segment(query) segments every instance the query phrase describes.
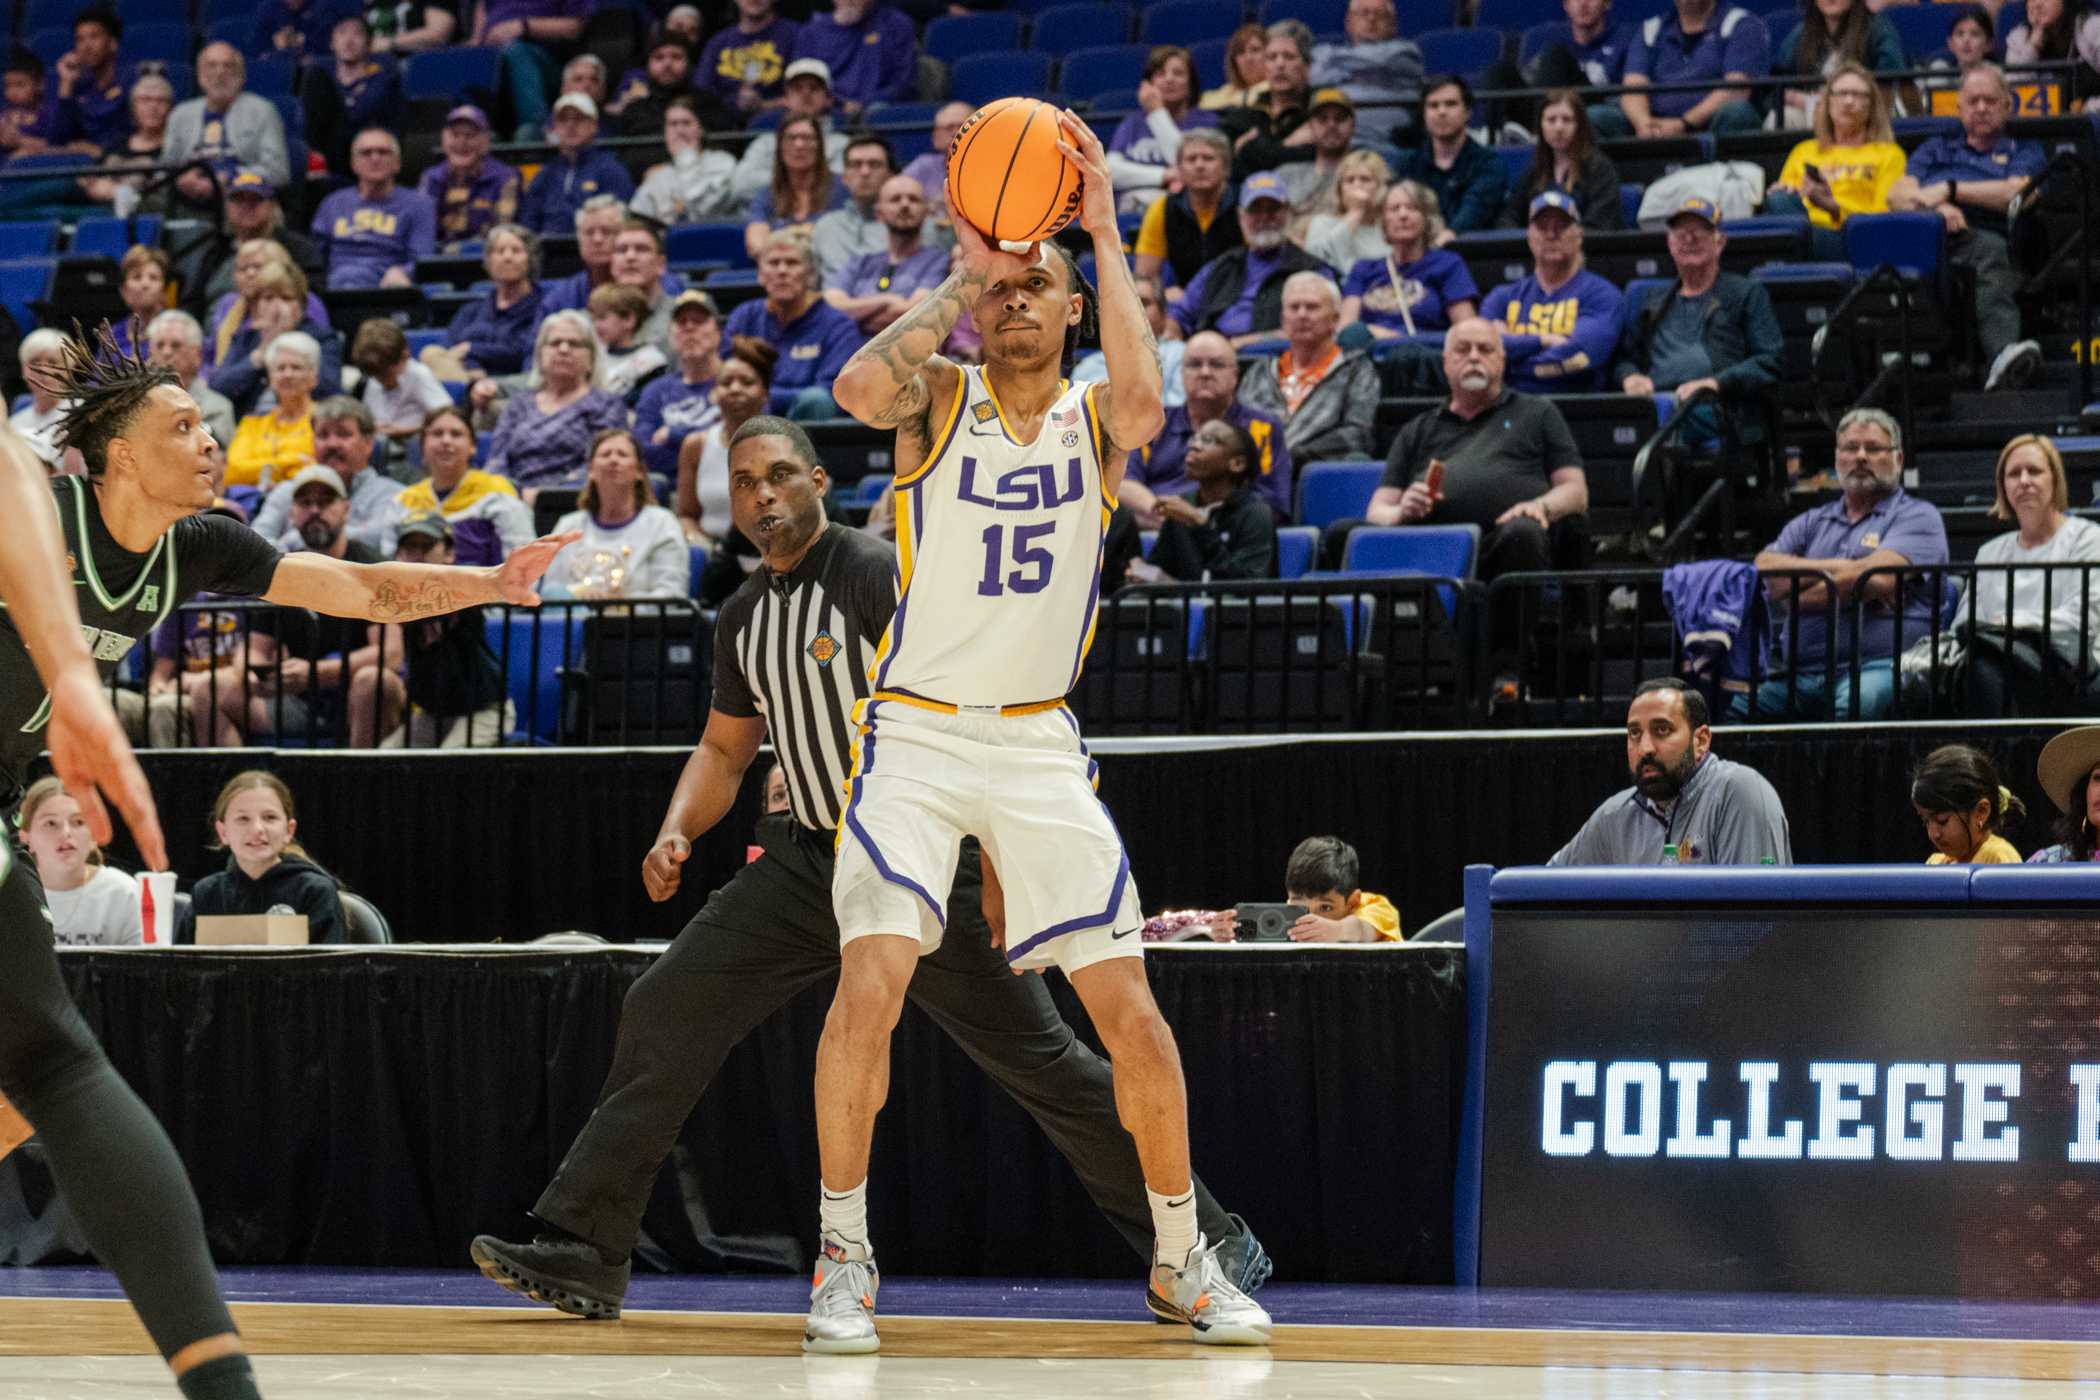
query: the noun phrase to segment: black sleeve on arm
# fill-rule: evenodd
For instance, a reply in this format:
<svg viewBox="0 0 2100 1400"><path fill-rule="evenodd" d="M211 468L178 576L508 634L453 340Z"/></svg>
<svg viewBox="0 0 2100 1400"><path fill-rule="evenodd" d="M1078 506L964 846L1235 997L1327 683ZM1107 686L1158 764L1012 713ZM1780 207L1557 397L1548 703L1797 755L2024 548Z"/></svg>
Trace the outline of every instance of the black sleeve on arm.
<svg viewBox="0 0 2100 1400"><path fill-rule="evenodd" d="M222 515L191 516L177 523L172 537L181 580L187 589L240 597L261 597L269 591L283 551L244 524Z"/></svg>
<svg viewBox="0 0 2100 1400"><path fill-rule="evenodd" d="M711 708L733 718L756 718L759 712L742 667L736 640L749 621L752 609L740 592L723 605L718 615L714 636L714 652Z"/></svg>

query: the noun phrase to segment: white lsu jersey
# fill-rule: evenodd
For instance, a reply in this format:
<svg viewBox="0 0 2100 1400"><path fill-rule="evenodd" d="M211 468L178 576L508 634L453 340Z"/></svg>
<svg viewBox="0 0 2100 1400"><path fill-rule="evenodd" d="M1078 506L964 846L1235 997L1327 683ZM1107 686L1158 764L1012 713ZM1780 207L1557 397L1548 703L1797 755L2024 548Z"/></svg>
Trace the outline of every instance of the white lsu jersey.
<svg viewBox="0 0 2100 1400"><path fill-rule="evenodd" d="M965 710L1028 709L1058 704L1076 683L1096 622L1105 531L1115 504L1103 481L1102 458L1106 445L1089 392L1096 385L1062 382L1033 442L1017 440L981 368L964 367L953 410L919 469L894 483L900 601L878 649L873 672L876 695Z"/></svg>

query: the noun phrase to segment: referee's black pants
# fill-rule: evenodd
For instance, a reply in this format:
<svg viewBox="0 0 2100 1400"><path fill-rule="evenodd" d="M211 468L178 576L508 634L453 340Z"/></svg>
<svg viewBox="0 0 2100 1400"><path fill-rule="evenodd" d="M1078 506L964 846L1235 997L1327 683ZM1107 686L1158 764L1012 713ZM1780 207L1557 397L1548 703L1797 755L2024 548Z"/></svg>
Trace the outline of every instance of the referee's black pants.
<svg viewBox="0 0 2100 1400"><path fill-rule="evenodd" d="M164 1128L111 1066L62 983L42 887L28 861L0 845L0 1089L37 1131L54 1181L99 1261L117 1276L164 1359L203 1338L236 1330L220 1294L196 1197Z"/></svg>
<svg viewBox="0 0 2100 1400"><path fill-rule="evenodd" d="M613 1065L593 1113L532 1213L614 1255L630 1254L654 1178L687 1117L736 1043L795 994L839 968L839 933L831 903L832 838L779 814L761 820L758 836L765 853L717 891L625 998ZM1134 1141L1118 1119L1109 1064L1083 1045L1059 1015L1039 975L1014 976L990 941L980 904L981 876L971 847L957 872L942 947L919 960L907 994L1042 1127L1098 1206L1144 1260L1152 1257L1153 1225ZM1194 1180L1200 1227L1213 1244L1231 1237L1236 1228L1199 1179Z"/></svg>

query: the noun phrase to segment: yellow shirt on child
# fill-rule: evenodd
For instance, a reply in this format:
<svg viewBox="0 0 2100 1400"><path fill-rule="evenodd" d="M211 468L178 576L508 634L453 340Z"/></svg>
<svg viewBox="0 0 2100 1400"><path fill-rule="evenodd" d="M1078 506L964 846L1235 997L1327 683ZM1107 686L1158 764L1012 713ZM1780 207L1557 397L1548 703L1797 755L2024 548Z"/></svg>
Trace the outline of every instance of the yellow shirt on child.
<svg viewBox="0 0 2100 1400"><path fill-rule="evenodd" d="M2010 843L2000 836L1992 835L1981 844L1965 864L2023 864L2023 859L2019 853ZM1952 860L1944 854L1937 852L1926 860L1928 865L1950 864Z"/></svg>

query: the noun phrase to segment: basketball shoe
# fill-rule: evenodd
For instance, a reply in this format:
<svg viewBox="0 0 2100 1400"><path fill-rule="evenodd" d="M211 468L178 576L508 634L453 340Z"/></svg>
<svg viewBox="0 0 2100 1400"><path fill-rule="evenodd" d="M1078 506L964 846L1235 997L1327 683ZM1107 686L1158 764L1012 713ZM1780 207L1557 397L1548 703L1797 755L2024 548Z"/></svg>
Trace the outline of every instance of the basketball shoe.
<svg viewBox="0 0 2100 1400"><path fill-rule="evenodd" d="M1193 1341L1206 1344L1263 1345L1269 1342L1272 1325L1270 1315L1227 1278L1218 1259L1218 1250L1200 1238L1180 1269L1162 1261L1154 1263L1147 1302L1156 1315L1190 1325Z"/></svg>
<svg viewBox="0 0 2100 1400"><path fill-rule="evenodd" d="M879 1272L872 1258L851 1260L840 1245L825 1241L813 1275L810 1309L803 1342L804 1351L834 1354L856 1354L876 1351L880 1347L874 1321L875 1301L879 1285Z"/></svg>

